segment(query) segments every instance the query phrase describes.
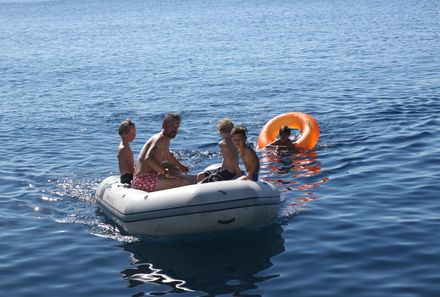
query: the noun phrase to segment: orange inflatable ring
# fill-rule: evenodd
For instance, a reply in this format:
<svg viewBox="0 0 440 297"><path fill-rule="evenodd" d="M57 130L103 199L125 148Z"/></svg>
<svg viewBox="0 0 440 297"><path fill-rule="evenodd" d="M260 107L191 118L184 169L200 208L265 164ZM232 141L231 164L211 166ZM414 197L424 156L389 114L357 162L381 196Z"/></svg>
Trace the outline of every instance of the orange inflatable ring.
<svg viewBox="0 0 440 297"><path fill-rule="evenodd" d="M279 130L283 125L287 125L290 129L299 129L302 134L298 140L294 142L297 149L308 150L313 149L317 142L320 134L319 126L316 120L311 116L305 113L299 112L291 112L276 116L266 123L260 132L258 139L258 149L262 149L275 140L279 132Z"/></svg>

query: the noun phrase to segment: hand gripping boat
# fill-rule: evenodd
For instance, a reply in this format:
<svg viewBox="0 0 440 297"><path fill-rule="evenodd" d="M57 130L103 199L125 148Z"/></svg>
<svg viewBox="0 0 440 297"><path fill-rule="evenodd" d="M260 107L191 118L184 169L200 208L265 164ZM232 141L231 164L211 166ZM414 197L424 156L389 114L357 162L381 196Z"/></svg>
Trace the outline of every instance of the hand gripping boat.
<svg viewBox="0 0 440 297"><path fill-rule="evenodd" d="M282 202L279 191L272 185L263 181L256 182L239 180L225 181L201 184L195 184L182 187L153 192L146 192L132 188L119 182L119 176L110 176L102 181L99 185L96 192L96 199L99 206L104 213L129 234L135 234L169 236L209 232L243 227L262 223L278 217L278 208Z"/></svg>

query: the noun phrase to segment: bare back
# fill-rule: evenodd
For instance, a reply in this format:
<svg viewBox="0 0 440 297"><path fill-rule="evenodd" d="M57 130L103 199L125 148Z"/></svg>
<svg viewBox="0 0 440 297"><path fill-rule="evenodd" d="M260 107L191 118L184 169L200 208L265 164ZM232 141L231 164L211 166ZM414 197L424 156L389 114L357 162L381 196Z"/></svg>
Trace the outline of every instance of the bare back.
<svg viewBox="0 0 440 297"><path fill-rule="evenodd" d="M132 151L129 145L127 143L125 146L122 140L118 147L118 158L119 170L121 175L128 174L133 174L134 170L134 160Z"/></svg>

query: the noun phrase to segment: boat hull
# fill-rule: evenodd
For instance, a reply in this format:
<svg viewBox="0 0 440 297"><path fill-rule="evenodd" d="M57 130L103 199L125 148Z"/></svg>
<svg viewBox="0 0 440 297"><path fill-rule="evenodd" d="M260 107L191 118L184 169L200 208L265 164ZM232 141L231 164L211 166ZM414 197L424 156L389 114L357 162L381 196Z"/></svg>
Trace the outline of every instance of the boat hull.
<svg viewBox="0 0 440 297"><path fill-rule="evenodd" d="M272 220L278 216L279 207L282 202L279 191L272 185L262 181L256 182L236 180L211 183L190 185L183 187L148 193L140 190L134 189L120 183L117 175L105 179L98 187L96 193L96 200L101 210L127 233L132 234L170 236L211 232L239 228L263 223Z"/></svg>

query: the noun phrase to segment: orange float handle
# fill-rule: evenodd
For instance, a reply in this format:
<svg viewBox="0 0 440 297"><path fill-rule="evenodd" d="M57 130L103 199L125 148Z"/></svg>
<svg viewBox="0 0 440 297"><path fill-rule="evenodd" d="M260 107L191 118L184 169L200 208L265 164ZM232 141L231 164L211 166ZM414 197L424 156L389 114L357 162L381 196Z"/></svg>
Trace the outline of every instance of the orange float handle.
<svg viewBox="0 0 440 297"><path fill-rule="evenodd" d="M258 149L262 149L275 140L279 132L279 130L283 125L287 125L290 129L299 129L302 134L298 140L294 142L297 149L308 150L313 149L317 142L320 134L320 129L316 120L311 116L305 113L299 112L291 112L276 116L266 123L260 132L258 139Z"/></svg>

